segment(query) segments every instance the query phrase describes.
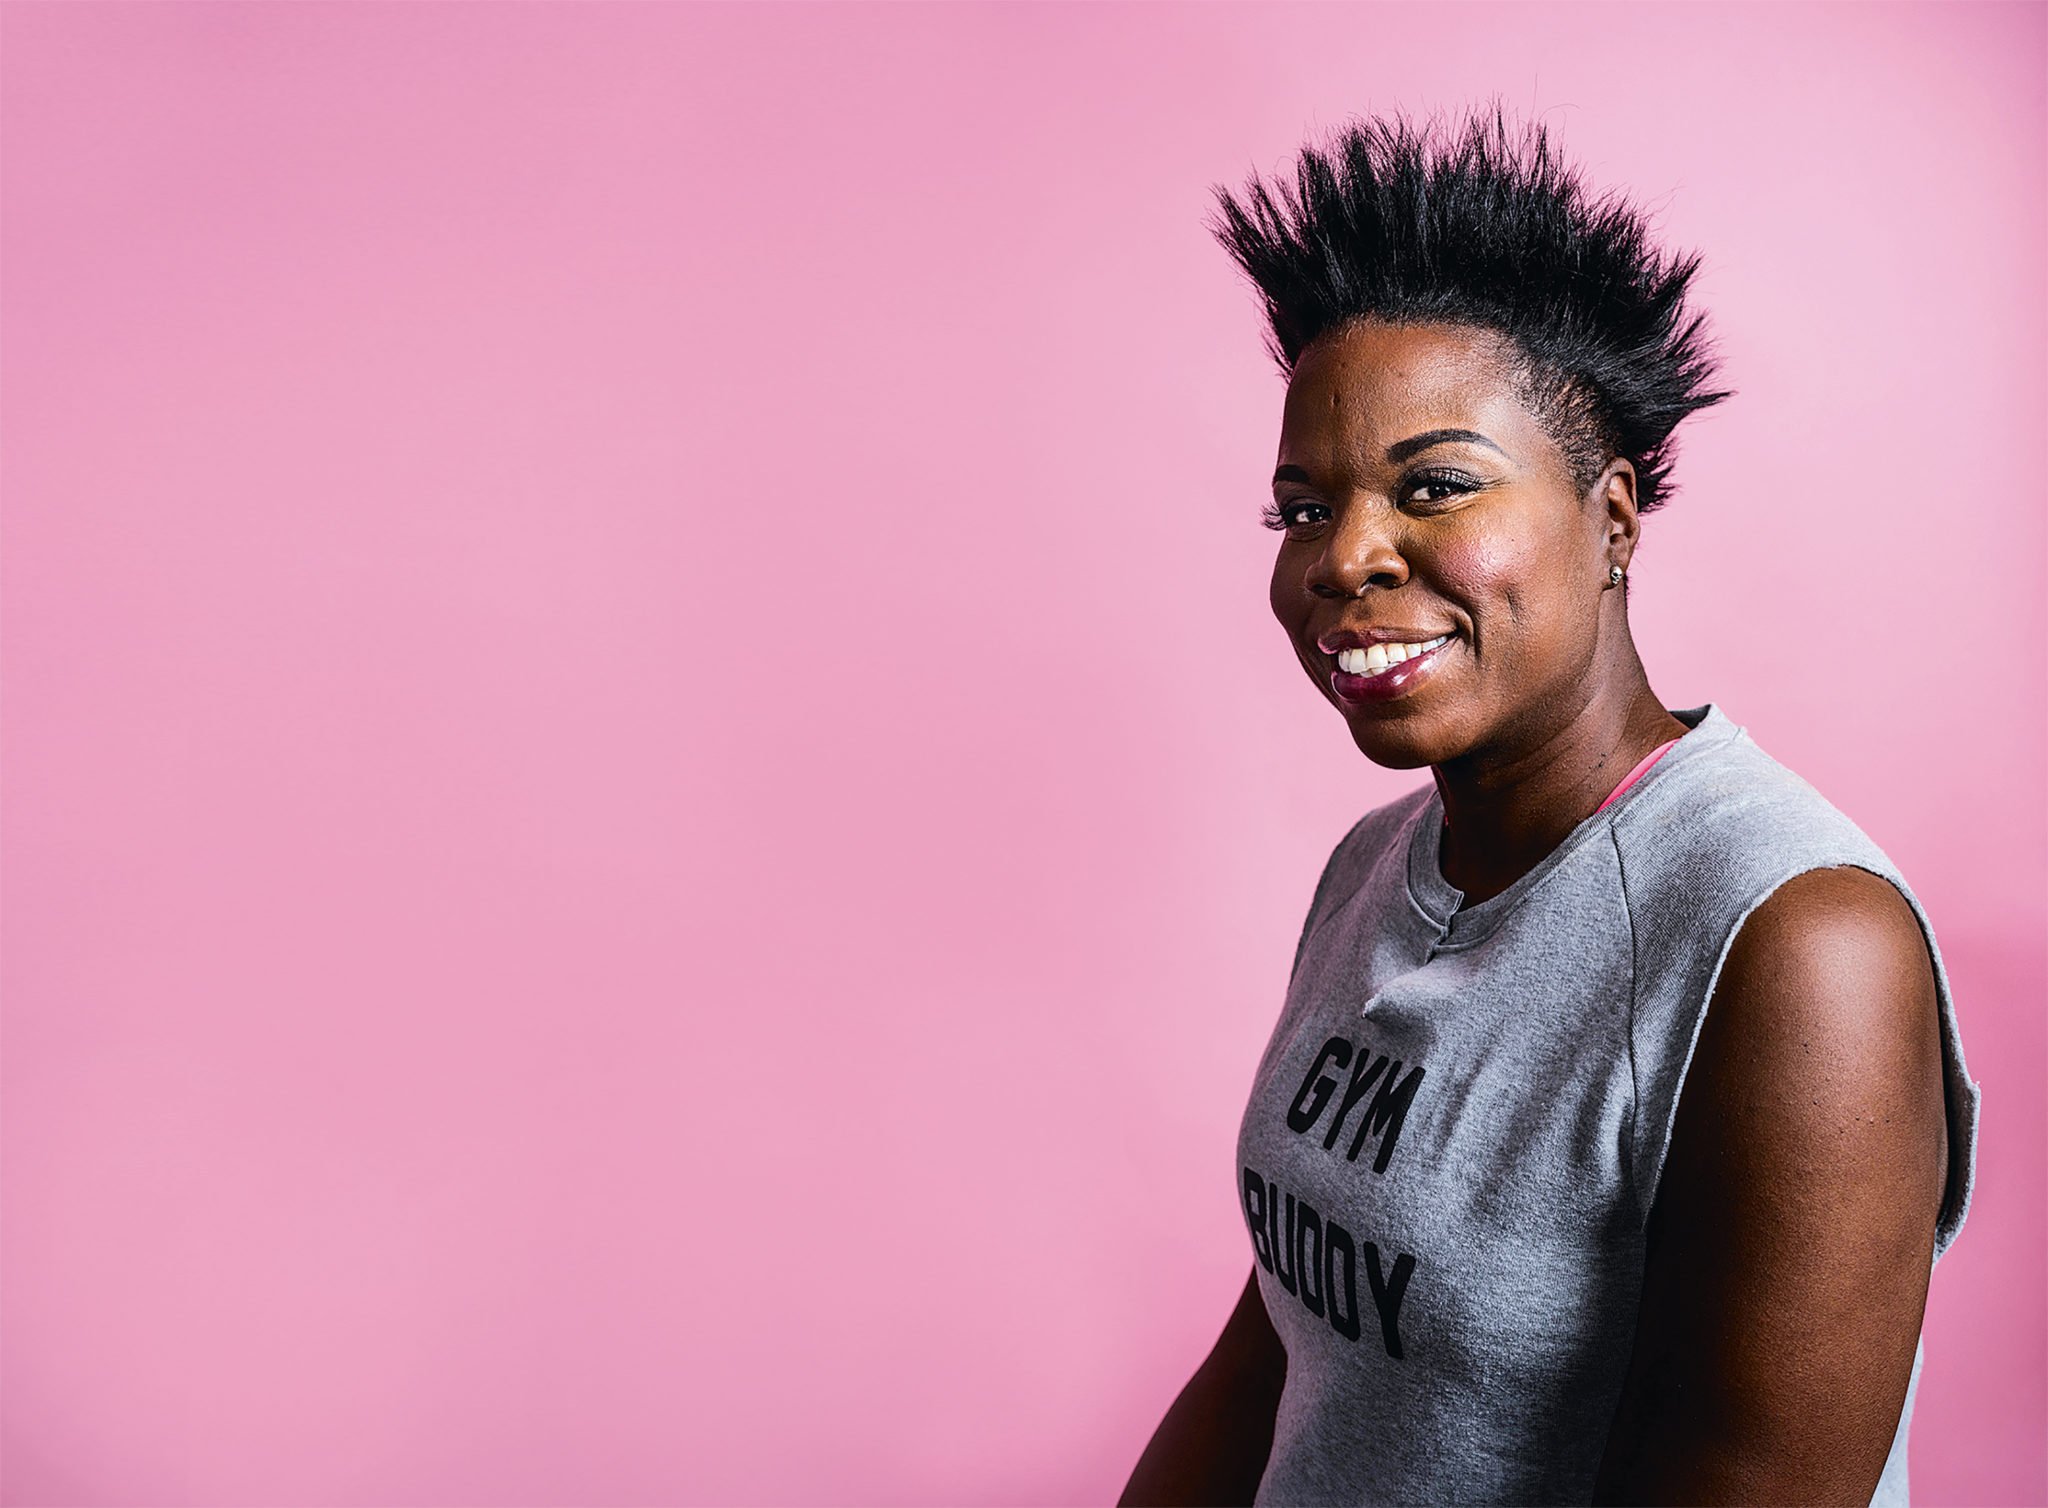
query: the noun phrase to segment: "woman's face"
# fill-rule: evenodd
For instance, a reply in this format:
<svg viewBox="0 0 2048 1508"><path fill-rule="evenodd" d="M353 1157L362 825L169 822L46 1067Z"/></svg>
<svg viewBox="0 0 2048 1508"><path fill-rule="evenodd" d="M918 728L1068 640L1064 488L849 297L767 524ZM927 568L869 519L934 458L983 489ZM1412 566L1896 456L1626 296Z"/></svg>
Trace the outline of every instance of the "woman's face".
<svg viewBox="0 0 2048 1508"><path fill-rule="evenodd" d="M1536 748L1583 709L1598 684L1603 635L1627 635L1618 589L1608 590L1609 563L1627 564L1635 539L1632 467L1618 459L1583 498L1575 491L1561 448L1517 396L1501 337L1487 331L1441 324L1398 326L1367 320L1333 332L1302 353L1287 392L1273 493L1278 516L1287 519L1271 582L1270 603L1309 677L1343 713L1362 752L1395 769L1437 764L1483 748L1507 757ZM1374 676L1343 673L1332 637L1349 630L1369 641L1377 629L1412 643L1450 635L1440 648Z"/></svg>

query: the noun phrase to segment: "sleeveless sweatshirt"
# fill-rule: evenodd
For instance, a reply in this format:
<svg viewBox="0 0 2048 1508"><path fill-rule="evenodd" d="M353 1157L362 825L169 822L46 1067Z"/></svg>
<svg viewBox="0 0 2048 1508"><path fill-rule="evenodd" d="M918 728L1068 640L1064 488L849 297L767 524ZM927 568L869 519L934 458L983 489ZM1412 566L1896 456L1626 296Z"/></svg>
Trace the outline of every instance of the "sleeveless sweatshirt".
<svg viewBox="0 0 2048 1508"><path fill-rule="evenodd" d="M1743 919L1783 881L1818 866L1857 865L1889 880L1909 903L1927 943L1938 991L1950 1164L1933 1246L1936 1261L1959 1233L1972 1191L1980 1091L1966 1068L1947 976L1926 911L1887 857L1855 824L1712 704L1672 712L1690 730L1507 890L1470 906L1439 870L1442 804L1434 782L1366 813L1335 847L1312 897L1280 1017L1257 1067L1238 1137L1236 1183L1267 1311L1288 1355L1271 1451L1255 1504L1588 1503L1633 1346L1650 1208L1658 1187L1682 1082L1723 960ZM1873 1504L1907 1504L1907 1432L1924 1353L1917 1344L1908 1392Z"/></svg>

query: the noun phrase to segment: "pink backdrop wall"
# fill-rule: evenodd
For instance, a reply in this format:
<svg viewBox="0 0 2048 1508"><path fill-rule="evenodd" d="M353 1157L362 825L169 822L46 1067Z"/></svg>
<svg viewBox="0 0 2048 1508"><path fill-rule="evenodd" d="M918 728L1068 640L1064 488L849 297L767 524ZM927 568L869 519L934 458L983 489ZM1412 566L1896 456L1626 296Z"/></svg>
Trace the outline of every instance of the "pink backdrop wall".
<svg viewBox="0 0 2048 1508"><path fill-rule="evenodd" d="M1215 1337L1250 1265L1230 1179L1234 1127L1321 860L1355 815L1427 778L1367 764L1297 668L1264 604L1273 538L1256 525L1281 401L1250 297L1202 226L1210 183L1283 166L1309 131L1382 106L1457 108L1493 91L1546 119L1592 179L1651 204L1667 242L1708 253L1699 286L1740 396L1689 427L1672 508L1648 521L1632 611L1653 683L1672 707L1714 700L1879 839L1936 917L1984 1101L1980 1194L1968 1229L1936 1274L1911 1462L1926 1504L2044 1500L2044 1065L2044 10L2040 7L335 5L7 5L4 26L4 1498L9 1504L1078 1503L1111 1501L1160 1413Z"/></svg>

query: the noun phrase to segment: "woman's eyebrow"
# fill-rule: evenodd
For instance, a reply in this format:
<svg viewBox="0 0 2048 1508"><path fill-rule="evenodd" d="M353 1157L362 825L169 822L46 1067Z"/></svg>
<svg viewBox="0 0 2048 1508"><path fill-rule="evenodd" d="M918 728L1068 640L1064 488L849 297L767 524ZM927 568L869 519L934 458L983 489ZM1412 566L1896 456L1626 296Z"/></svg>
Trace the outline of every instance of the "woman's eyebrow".
<svg viewBox="0 0 2048 1508"><path fill-rule="evenodd" d="M1456 441L1469 442L1486 446L1507 457L1507 453L1497 444L1480 432L1459 428L1439 428L1420 433L1390 445L1385 453L1388 464L1398 463L1421 451L1441 443Z"/></svg>
<svg viewBox="0 0 2048 1508"><path fill-rule="evenodd" d="M1397 464L1420 452L1438 444L1452 442L1468 442L1483 445L1511 459L1503 448L1486 436L1476 431L1458 428L1440 428L1418 434L1392 444L1387 448L1386 459L1389 464ZM1283 464L1277 468L1273 476L1273 482L1292 481L1313 485L1313 477L1301 466Z"/></svg>

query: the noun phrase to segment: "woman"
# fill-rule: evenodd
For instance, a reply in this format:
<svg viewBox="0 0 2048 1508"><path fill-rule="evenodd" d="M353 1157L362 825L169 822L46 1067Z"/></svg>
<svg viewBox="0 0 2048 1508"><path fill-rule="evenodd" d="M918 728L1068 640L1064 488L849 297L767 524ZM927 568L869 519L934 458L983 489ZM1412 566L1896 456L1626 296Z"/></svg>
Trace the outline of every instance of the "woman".
<svg viewBox="0 0 2048 1508"><path fill-rule="evenodd" d="M1280 533L1270 601L1297 658L1369 760L1433 780L1363 816L1337 845L1313 894L1282 1013L1253 1079L1234 1170L1254 1261L1236 1313L1143 1452L1123 1503L1907 1502L1905 1450L1930 1269L1960 1230L1972 1185L1979 1091L1965 1067L1946 976L1924 908L1873 841L1714 704L1668 710L1651 688L1629 632L1626 580L1644 516L1667 500L1674 427L1724 396L1684 294L1699 259L1662 260L1625 204L1589 201L1538 130L1512 142L1497 105L1441 150L1404 123L1366 123L1301 156L1294 193L1253 182L1243 204L1223 189L1216 232L1261 293L1287 390L1268 523Z"/></svg>

